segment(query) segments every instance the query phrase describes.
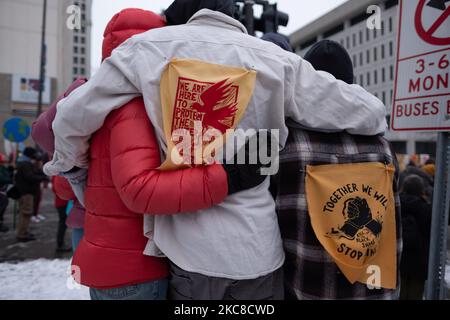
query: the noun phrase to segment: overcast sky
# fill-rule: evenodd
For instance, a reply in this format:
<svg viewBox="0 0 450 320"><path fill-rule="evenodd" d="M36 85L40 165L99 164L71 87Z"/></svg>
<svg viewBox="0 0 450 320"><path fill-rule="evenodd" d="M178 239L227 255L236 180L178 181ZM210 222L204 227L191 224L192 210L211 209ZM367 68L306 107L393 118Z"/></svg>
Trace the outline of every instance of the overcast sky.
<svg viewBox="0 0 450 320"><path fill-rule="evenodd" d="M171 4L173 0L116 0L112 1L100 0L93 0L93 15L92 19L93 23L92 40L92 63L93 71L98 68L101 58L101 52L102 34L108 22L112 17L116 13L123 9L132 7L137 8L141 8L154 11L158 13ZM278 2L279 10L289 13L290 17L289 27L280 29L281 33L289 34L299 28L312 21L346 1L347 0L283 0L273 1L270 2Z"/></svg>

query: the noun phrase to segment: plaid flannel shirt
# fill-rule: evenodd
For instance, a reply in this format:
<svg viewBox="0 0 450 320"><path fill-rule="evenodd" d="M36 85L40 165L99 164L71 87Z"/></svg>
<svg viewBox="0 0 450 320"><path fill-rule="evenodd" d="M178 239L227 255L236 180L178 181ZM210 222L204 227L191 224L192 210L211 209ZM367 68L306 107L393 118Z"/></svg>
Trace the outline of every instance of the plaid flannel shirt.
<svg viewBox="0 0 450 320"><path fill-rule="evenodd" d="M394 186L396 214L397 244L397 263L399 267L402 247L400 202L398 190L398 163L389 143L382 137L353 136L346 133L320 133L291 128L288 141L280 156L280 170L275 180L278 217L286 254L285 273L285 284L288 297L298 299L343 299L347 300L386 299L398 299L400 283L400 277L398 277L397 290L377 289L370 290L366 285L359 283L352 285L340 271L332 258L325 250L317 239L313 230L308 212L305 190L306 165L339 164L369 162L393 163L396 168Z"/></svg>

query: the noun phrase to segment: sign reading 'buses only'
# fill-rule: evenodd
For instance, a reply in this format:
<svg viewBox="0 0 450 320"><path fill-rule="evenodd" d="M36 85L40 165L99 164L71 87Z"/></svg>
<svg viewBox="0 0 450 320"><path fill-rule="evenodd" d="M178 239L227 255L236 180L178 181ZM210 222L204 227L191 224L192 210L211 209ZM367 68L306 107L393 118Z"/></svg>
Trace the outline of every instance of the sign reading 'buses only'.
<svg viewBox="0 0 450 320"><path fill-rule="evenodd" d="M397 70L393 106L392 129L396 131L450 131L450 0L400 0L397 65Z"/></svg>

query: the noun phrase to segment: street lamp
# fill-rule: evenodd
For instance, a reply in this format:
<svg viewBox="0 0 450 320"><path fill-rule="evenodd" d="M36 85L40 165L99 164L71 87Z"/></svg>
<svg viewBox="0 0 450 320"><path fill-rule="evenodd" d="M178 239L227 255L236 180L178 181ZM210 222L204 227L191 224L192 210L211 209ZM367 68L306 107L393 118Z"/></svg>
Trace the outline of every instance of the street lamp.
<svg viewBox="0 0 450 320"><path fill-rule="evenodd" d="M46 22L47 4L47 0L43 0L43 10L42 27L41 42L40 65L39 91L37 111L36 113L36 117L39 117L42 112L42 103L44 87L45 80L46 54L46 46L45 42L46 28Z"/></svg>

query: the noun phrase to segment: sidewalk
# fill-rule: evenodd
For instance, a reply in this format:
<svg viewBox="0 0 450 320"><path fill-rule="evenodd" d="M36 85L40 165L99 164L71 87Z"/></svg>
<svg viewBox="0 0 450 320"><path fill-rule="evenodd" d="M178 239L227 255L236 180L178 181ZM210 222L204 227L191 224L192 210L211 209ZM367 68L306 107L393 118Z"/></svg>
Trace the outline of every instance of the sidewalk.
<svg viewBox="0 0 450 320"><path fill-rule="evenodd" d="M65 254L56 254L56 236L58 221L58 215L56 210L53 206L53 194L51 190L46 189L43 194L43 198L41 204L40 214L45 216L47 219L38 223L31 223L30 227L30 231L36 236L37 240L29 243L18 243L16 239L16 233L13 229L13 221L14 201L11 200L5 215L5 225L11 229L6 233L0 233L0 263L7 262L16 262L28 260L45 259L66 259L71 257L71 253ZM70 246L71 233L69 228L66 233L66 244Z"/></svg>
<svg viewBox="0 0 450 320"><path fill-rule="evenodd" d="M53 260L40 259L31 261L16 263L0 263L0 300L89 300L89 289L76 284L70 276L70 260Z"/></svg>

